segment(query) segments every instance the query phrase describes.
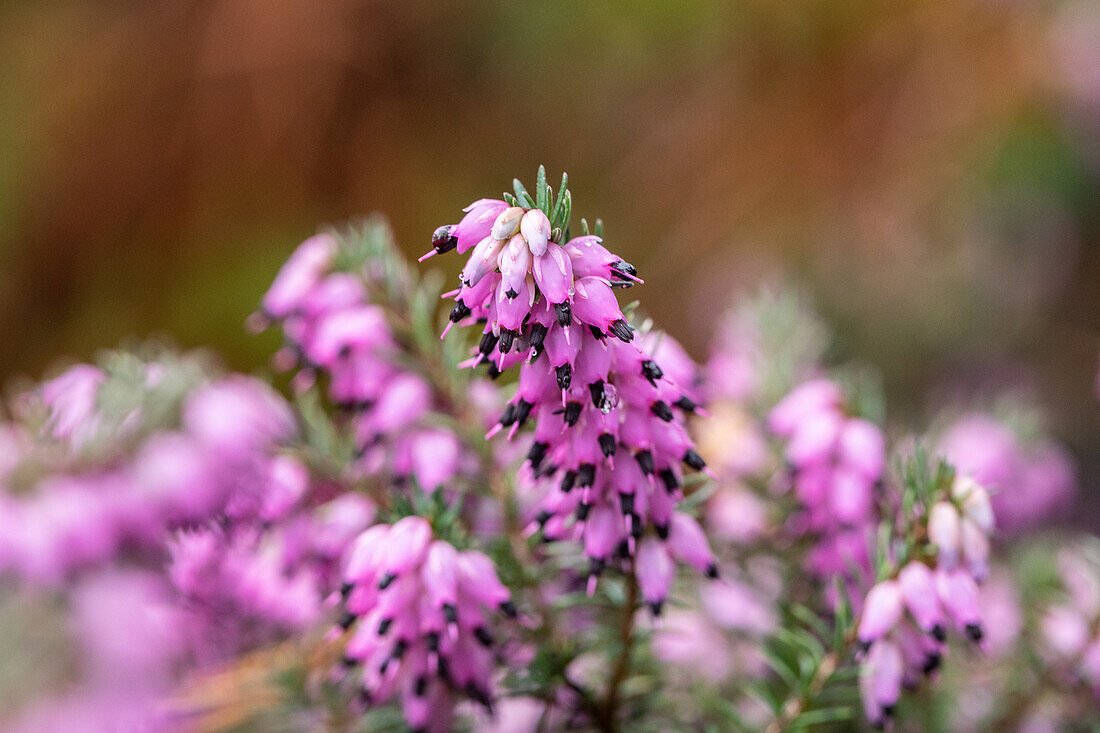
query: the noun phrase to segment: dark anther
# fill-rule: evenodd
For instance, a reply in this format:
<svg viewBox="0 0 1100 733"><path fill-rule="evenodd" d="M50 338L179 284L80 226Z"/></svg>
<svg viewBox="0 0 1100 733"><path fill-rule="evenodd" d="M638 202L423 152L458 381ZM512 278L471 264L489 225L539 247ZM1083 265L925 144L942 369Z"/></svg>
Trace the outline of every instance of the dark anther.
<svg viewBox="0 0 1100 733"><path fill-rule="evenodd" d="M526 421L530 414L533 405L521 398L515 404L515 422L521 425Z"/></svg>
<svg viewBox="0 0 1100 733"><path fill-rule="evenodd" d="M557 321L560 326L567 327L571 325L573 321L571 307L568 302L562 302L564 303L555 304L554 308Z"/></svg>
<svg viewBox="0 0 1100 733"><path fill-rule="evenodd" d="M479 352L484 355L487 355L491 353L497 344L498 338L492 331L487 331L482 336L479 346Z"/></svg>
<svg viewBox="0 0 1100 733"><path fill-rule="evenodd" d="M641 538L643 531L643 527L641 517L634 513L631 517L631 536L637 539Z"/></svg>
<svg viewBox="0 0 1100 733"><path fill-rule="evenodd" d="M706 464L702 457L693 449L688 449L685 453L683 459L684 463L693 469L702 471L705 468Z"/></svg>
<svg viewBox="0 0 1100 733"><path fill-rule="evenodd" d="M637 272L636 268L630 263L620 259L616 262L611 264L611 269L628 276L635 276Z"/></svg>
<svg viewBox="0 0 1100 733"><path fill-rule="evenodd" d="M579 419L583 406L580 402L574 401L570 401L565 405L563 420L571 427L575 425Z"/></svg>
<svg viewBox="0 0 1100 733"><path fill-rule="evenodd" d="M341 596L345 601L349 597L354 588L354 584L349 582L345 582L341 584L340 592Z"/></svg>
<svg viewBox="0 0 1100 733"><path fill-rule="evenodd" d="M862 640L858 642L858 647L860 654L866 654L870 649L873 643L872 641L866 641Z"/></svg>
<svg viewBox="0 0 1100 733"><path fill-rule="evenodd" d="M378 586L379 590L384 590L390 586L396 578L395 574L388 572L383 575L380 581Z"/></svg>
<svg viewBox="0 0 1100 733"><path fill-rule="evenodd" d="M516 405L512 403L508 403L499 419L500 424L506 427L510 426L516 422Z"/></svg>
<svg viewBox="0 0 1100 733"><path fill-rule="evenodd" d="M480 689L474 681L469 681L465 687L465 694L471 699L479 703L488 709L492 708L491 702L486 692Z"/></svg>
<svg viewBox="0 0 1100 733"><path fill-rule="evenodd" d="M663 372L657 363L652 360L647 360L642 363L642 374L647 379L656 387L656 380L660 379L663 375Z"/></svg>
<svg viewBox="0 0 1100 733"><path fill-rule="evenodd" d="M674 416L668 404L660 399L651 404L651 410L657 417L666 422L671 422Z"/></svg>
<svg viewBox="0 0 1100 733"><path fill-rule="evenodd" d="M438 652L440 639L439 632L428 632L427 639L427 645L429 652L435 653Z"/></svg>
<svg viewBox="0 0 1100 733"><path fill-rule="evenodd" d="M536 522L541 526L543 526L553 517L553 513L547 510L543 510L539 512L536 518Z"/></svg>
<svg viewBox="0 0 1100 733"><path fill-rule="evenodd" d="M931 634L933 638L942 643L946 640L946 635L944 627L940 624L935 624L931 630Z"/></svg>
<svg viewBox="0 0 1100 733"><path fill-rule="evenodd" d="M676 490L679 486L679 482L674 472L670 467L660 470L659 475L665 484L667 491L672 492Z"/></svg>
<svg viewBox="0 0 1100 733"><path fill-rule="evenodd" d="M455 227L454 225L445 225L439 227L433 232L432 239L432 248L439 254L443 254L450 251L456 247L458 243L458 239L452 233Z"/></svg>
<svg viewBox="0 0 1100 733"><path fill-rule="evenodd" d="M519 296L519 292L513 289L509 289L505 294L508 299L514 299Z"/></svg>
<svg viewBox="0 0 1100 733"><path fill-rule="evenodd" d="M591 558L589 564L589 576L597 576L601 575L606 566L606 560L599 558Z"/></svg>
<svg viewBox="0 0 1100 733"><path fill-rule="evenodd" d="M663 606L663 601L654 601L649 604L652 613L654 617L659 617L661 614Z"/></svg>
<svg viewBox="0 0 1100 733"><path fill-rule="evenodd" d="M620 500L622 512L625 515L633 514L635 503L633 494L620 494Z"/></svg>
<svg viewBox="0 0 1100 733"><path fill-rule="evenodd" d="M617 444L615 437L609 433L603 433L598 438L599 445L604 456L609 457L615 455Z"/></svg>
<svg viewBox="0 0 1100 733"><path fill-rule="evenodd" d="M511 600L505 600L499 606L499 608L504 615L510 618L515 618L517 615L517 608Z"/></svg>
<svg viewBox="0 0 1100 733"><path fill-rule="evenodd" d="M940 654L936 652L932 652L927 655L923 667L923 671L926 675L930 674L939 668L942 660L942 658Z"/></svg>
<svg viewBox="0 0 1100 733"><path fill-rule="evenodd" d="M419 675L415 681L414 694L418 697L422 697L425 695L428 681L426 675Z"/></svg>
<svg viewBox="0 0 1100 733"><path fill-rule="evenodd" d="M501 328L500 333L498 348L501 354L507 354L512 348L516 334L513 330Z"/></svg>
<svg viewBox="0 0 1100 733"><path fill-rule="evenodd" d="M681 397L673 404L680 409L686 412L694 412L698 405L686 395Z"/></svg>
<svg viewBox="0 0 1100 733"><path fill-rule="evenodd" d="M462 320L471 314L471 309L459 299L455 304L450 313L449 318L451 322L456 323Z"/></svg>
<svg viewBox="0 0 1100 733"><path fill-rule="evenodd" d="M589 324L589 328L590 332L597 341L603 341L606 336L599 328L594 325Z"/></svg>
<svg viewBox="0 0 1100 733"><path fill-rule="evenodd" d="M446 603L442 605L443 614L448 624L457 623L457 610L452 604Z"/></svg>
<svg viewBox="0 0 1100 733"><path fill-rule="evenodd" d="M380 621L377 631L378 636L384 636L392 626L393 620L392 618L385 618Z"/></svg>
<svg viewBox="0 0 1100 733"><path fill-rule="evenodd" d="M444 657L440 657L437 661L437 671L439 678L447 682L451 679L448 660Z"/></svg>
<svg viewBox="0 0 1100 733"><path fill-rule="evenodd" d="M577 477L577 485L581 487L588 487L592 486L594 482L596 469L594 465L589 463L585 463L578 466Z"/></svg>
<svg viewBox="0 0 1100 733"><path fill-rule="evenodd" d="M642 450L637 453L635 457L642 471L647 475L651 475L654 471L654 460L651 451L647 450Z"/></svg>
<svg viewBox="0 0 1100 733"><path fill-rule="evenodd" d="M583 502L578 505L576 514L578 521L585 521L590 512L592 507L592 503L583 503Z"/></svg>
<svg viewBox="0 0 1100 733"><path fill-rule="evenodd" d="M589 388L593 404L596 408L601 408L604 400L604 383L601 379L589 384Z"/></svg>
<svg viewBox="0 0 1100 733"><path fill-rule="evenodd" d="M622 319L617 319L610 324L609 328L609 332L625 343L633 341L634 331L626 320Z"/></svg>
<svg viewBox="0 0 1100 733"><path fill-rule="evenodd" d="M406 652L409 644L403 639L399 639L395 644L390 657L395 660L400 660Z"/></svg>
<svg viewBox="0 0 1100 733"><path fill-rule="evenodd" d="M981 626L975 623L966 624L965 630L967 635L972 641L976 643L981 641L983 637L983 632Z"/></svg>
<svg viewBox="0 0 1100 733"><path fill-rule="evenodd" d="M474 634L477 639L483 646L488 647L492 645L493 639L489 631L484 626L479 626L474 630Z"/></svg>
<svg viewBox="0 0 1100 733"><path fill-rule="evenodd" d="M568 390L571 384L571 366L567 363L555 368L557 383L560 389Z"/></svg>
<svg viewBox="0 0 1100 733"><path fill-rule="evenodd" d="M669 535L669 525L665 524L655 524L655 530L658 536L662 540L666 540Z"/></svg>
<svg viewBox="0 0 1100 733"><path fill-rule="evenodd" d="M540 442L534 442L531 447L527 455L527 459L531 462L532 467L536 469L540 466L544 458L549 447L548 443Z"/></svg>
<svg viewBox="0 0 1100 733"><path fill-rule="evenodd" d="M560 486L562 493L567 493L571 491L575 484L577 476L576 471L568 470L564 473Z"/></svg>
<svg viewBox="0 0 1100 733"><path fill-rule="evenodd" d="M338 622L339 628L346 630L354 623L357 617L355 614L345 611L341 616Z"/></svg>
<svg viewBox="0 0 1100 733"><path fill-rule="evenodd" d="M346 655L341 658L341 664L346 668L350 668L355 667L358 663L358 661Z"/></svg>
<svg viewBox="0 0 1100 733"><path fill-rule="evenodd" d="M706 568L705 573L706 577L713 580L718 578L719 574L717 565L713 564L713 563Z"/></svg>
<svg viewBox="0 0 1100 733"><path fill-rule="evenodd" d="M537 349L543 344L548 328L541 324L535 323L530 327L529 342L531 347Z"/></svg>
<svg viewBox="0 0 1100 733"><path fill-rule="evenodd" d="M489 362L488 370L487 372L490 379L494 380L501 376L502 372L495 363Z"/></svg>

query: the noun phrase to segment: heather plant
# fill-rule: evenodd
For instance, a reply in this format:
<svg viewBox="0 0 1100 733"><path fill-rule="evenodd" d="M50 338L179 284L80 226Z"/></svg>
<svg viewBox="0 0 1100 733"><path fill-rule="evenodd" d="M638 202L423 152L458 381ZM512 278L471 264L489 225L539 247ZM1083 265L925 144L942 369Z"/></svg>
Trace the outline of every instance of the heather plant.
<svg viewBox="0 0 1100 733"><path fill-rule="evenodd" d="M664 731L669 730L1047 730L1100 723L1100 560L1093 542L1041 531L1041 515L1073 493L1073 463L1031 410L1009 414L963 406L926 431L887 421L879 382L866 366L831 363L828 333L803 296L773 285L730 305L703 365L660 329L661 304L620 303L619 291L643 291L643 278L598 220L574 227L567 178L554 192L541 168L531 192L516 180L512 191L468 205L457 223L436 228L423 261L460 257L445 277L404 261L379 219L320 233L302 243L277 275L248 325L279 330L285 342L271 360L288 399L259 377L225 373L210 357L149 344L107 354L12 395L0 433L0 564L7 590L0 617L18 622L17 605L40 609L41 653L61 656L2 717L4 730Z"/></svg>

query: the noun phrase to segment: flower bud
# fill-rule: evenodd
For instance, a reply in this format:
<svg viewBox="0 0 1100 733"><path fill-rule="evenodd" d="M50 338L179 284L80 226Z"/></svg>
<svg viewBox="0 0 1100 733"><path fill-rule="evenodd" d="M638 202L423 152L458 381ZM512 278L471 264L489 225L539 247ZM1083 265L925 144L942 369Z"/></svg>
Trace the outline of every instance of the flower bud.
<svg viewBox="0 0 1100 733"><path fill-rule="evenodd" d="M877 584L868 592L858 630L859 641L866 645L875 641L890 631L900 621L903 609L901 592L898 583L892 580L886 580Z"/></svg>
<svg viewBox="0 0 1100 733"><path fill-rule="evenodd" d="M938 557L940 564L947 568L953 568L957 562L960 542L960 517L954 505L946 501L940 501L933 506L929 513L928 528L929 540L937 546L939 553Z"/></svg>
<svg viewBox="0 0 1100 733"><path fill-rule="evenodd" d="M653 537L647 537L639 544L635 561L635 570L639 586L643 599L651 608L655 616L659 615L664 601L667 597L674 577L674 566L663 543Z"/></svg>
<svg viewBox="0 0 1100 733"><path fill-rule="evenodd" d="M668 542L669 550L676 559L695 568L711 577L717 577L717 566L703 530L695 520L686 514L676 511L672 516Z"/></svg>
<svg viewBox="0 0 1100 733"><path fill-rule="evenodd" d="M964 517L960 525L960 533L962 552L968 566L975 580L980 583L988 577L989 571L989 539L983 530L969 517Z"/></svg>
<svg viewBox="0 0 1100 733"><path fill-rule="evenodd" d="M960 567L950 570L941 568L936 571L935 576L937 594L941 603L954 620L958 629L965 630L972 640L981 641L982 633L978 589L974 580L968 572Z"/></svg>
<svg viewBox="0 0 1100 733"><path fill-rule="evenodd" d="M902 655L896 644L891 641L884 640L874 644L870 650L866 661L860 669L859 686L866 714L872 724L878 726L885 724L900 696L904 667Z"/></svg>
<svg viewBox="0 0 1100 733"><path fill-rule="evenodd" d="M532 254L539 257L546 251L551 231L551 226L549 220L541 210L534 209L528 211L523 215L520 225L520 230L529 247Z"/></svg>
<svg viewBox="0 0 1100 733"><path fill-rule="evenodd" d="M929 567L918 561L911 561L898 574L898 584L906 606L920 628L942 640L943 634L943 611L937 599L933 572Z"/></svg>
<svg viewBox="0 0 1100 733"><path fill-rule="evenodd" d="M521 219L524 215L524 210L519 207L509 207L499 214L493 224L491 230L491 235L493 239L500 241L507 240L519 231Z"/></svg>
<svg viewBox="0 0 1100 733"><path fill-rule="evenodd" d="M969 477L958 477L955 481L951 491L955 499L961 502L962 513L973 521L987 534L991 533L994 528L994 515L988 491Z"/></svg>

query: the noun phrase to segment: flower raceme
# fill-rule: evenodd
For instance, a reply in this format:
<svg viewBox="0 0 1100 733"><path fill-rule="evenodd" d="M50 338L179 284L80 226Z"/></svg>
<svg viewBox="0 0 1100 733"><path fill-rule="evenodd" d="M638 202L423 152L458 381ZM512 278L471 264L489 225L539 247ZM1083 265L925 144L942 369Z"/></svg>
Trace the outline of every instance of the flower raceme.
<svg viewBox="0 0 1100 733"><path fill-rule="evenodd" d="M963 632L975 643L982 642L983 632L977 585L988 576L988 534L993 529L993 516L987 491L968 477L958 477L953 483L950 496L933 504L928 515L927 537L936 550L932 567L920 560L911 560L894 575L875 584L866 595L857 634L863 656L860 677L860 687L866 715L873 724L885 725L904 687L915 687L923 677L937 670L944 654L947 629Z"/></svg>
<svg viewBox="0 0 1100 733"><path fill-rule="evenodd" d="M533 440L521 476L521 487L539 497L531 528L550 540L579 538L590 561L592 580L610 562L632 555L648 526L669 543L670 555L708 571L715 566L697 523L674 512L682 487L681 463L696 471L706 468L685 428L685 414L697 410L691 384L680 385L671 375L693 372L689 359L667 336L639 338L618 305L613 289L640 283L634 267L604 247L600 236L587 234L566 240L567 220L558 215L565 190L553 206L547 188L539 192L540 207L517 184L517 197L508 200L482 199L468 206L459 224L441 227L433 235L433 249L421 259L453 250L469 256L460 276L461 286L445 296L455 298L444 337L454 324L483 324L481 341L465 367L487 363L491 377L519 365L518 388L490 435L508 428L510 437L530 420L534 423ZM661 587L666 586L666 559L648 549L643 558ZM666 372L653 357L653 350L667 340L671 369ZM679 537L690 534L693 549L675 548ZM659 607L659 592L649 601Z"/></svg>
<svg viewBox="0 0 1100 733"><path fill-rule="evenodd" d="M437 400L430 383L421 375L401 364L397 340L387 321L385 308L376 301L364 272L370 263L364 262L360 271L339 265L355 258L350 240L321 233L303 242L282 268L263 299L259 321L280 320L288 343L282 361L297 361L302 367L295 379L297 388L308 386L319 371L329 377L328 395L336 404L351 412L361 457L357 463L364 472L402 478L412 475L423 489L429 492L449 483L461 470L464 457L461 444L452 431L430 424L430 414ZM363 237L379 234L371 228Z"/></svg>
<svg viewBox="0 0 1100 733"><path fill-rule="evenodd" d="M422 517L408 516L391 525L377 524L361 534L351 549L344 572L342 629L353 629L346 646L344 664L362 690L364 702L371 705L399 697L409 726L416 730L449 730L456 695L464 695L491 708L490 677L494 667L493 642L484 608L498 609L509 617L517 614L508 591L501 583L489 558L476 551L459 551L445 540L433 539L432 527Z"/></svg>
<svg viewBox="0 0 1100 733"><path fill-rule="evenodd" d="M794 493L805 511L798 526L802 532L818 538L810 557L810 570L821 578L848 574L854 569L870 572L870 557L866 550L875 518L874 489L882 477L885 461L884 439L881 430L868 420L846 414L843 394L837 384L827 379L815 379L798 386L775 406L769 415L768 424L772 433L786 440L783 454L790 467Z"/></svg>

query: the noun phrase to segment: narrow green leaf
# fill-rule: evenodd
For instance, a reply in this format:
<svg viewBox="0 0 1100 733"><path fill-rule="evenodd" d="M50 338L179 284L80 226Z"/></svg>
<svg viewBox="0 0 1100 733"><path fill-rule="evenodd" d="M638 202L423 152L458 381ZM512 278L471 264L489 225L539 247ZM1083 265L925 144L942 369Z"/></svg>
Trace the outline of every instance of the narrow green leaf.
<svg viewBox="0 0 1100 733"><path fill-rule="evenodd" d="M549 211L549 203L548 199L546 171L544 166L540 165L538 169L536 185L536 202L537 208L545 212Z"/></svg>
<svg viewBox="0 0 1100 733"><path fill-rule="evenodd" d="M515 194L516 201L521 201L525 198L531 199L526 189L520 180L517 178L513 180L513 187Z"/></svg>

